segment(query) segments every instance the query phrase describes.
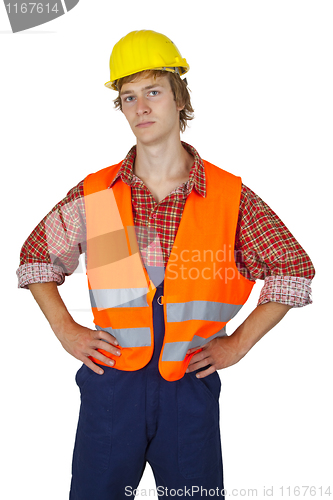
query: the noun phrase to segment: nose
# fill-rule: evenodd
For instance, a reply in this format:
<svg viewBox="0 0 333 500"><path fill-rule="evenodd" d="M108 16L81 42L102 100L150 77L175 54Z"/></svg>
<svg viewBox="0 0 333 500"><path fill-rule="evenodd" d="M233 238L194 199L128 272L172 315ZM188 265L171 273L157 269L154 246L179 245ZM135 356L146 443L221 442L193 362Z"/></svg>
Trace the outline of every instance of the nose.
<svg viewBox="0 0 333 500"><path fill-rule="evenodd" d="M150 108L146 99L145 98L140 96L137 99L136 113L140 116L145 114L149 114L150 110Z"/></svg>

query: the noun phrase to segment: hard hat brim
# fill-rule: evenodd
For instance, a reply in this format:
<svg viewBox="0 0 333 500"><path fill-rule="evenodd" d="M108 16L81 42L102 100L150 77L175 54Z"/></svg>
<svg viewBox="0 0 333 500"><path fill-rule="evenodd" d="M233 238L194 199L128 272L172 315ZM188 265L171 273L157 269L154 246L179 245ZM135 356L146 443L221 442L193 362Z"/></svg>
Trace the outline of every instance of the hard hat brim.
<svg viewBox="0 0 333 500"><path fill-rule="evenodd" d="M143 71L156 70L160 70L168 72L177 73L179 70L179 75L181 76L185 74L189 71L190 68L186 61L186 64L188 65L184 66L175 68L162 67L156 68L150 68L142 69L142 70L138 72L139 73ZM109 81L104 84L109 89L117 90L117 88L115 84L115 81ZM127 75L123 75L118 79L128 76L130 76L130 74L125 74Z"/></svg>

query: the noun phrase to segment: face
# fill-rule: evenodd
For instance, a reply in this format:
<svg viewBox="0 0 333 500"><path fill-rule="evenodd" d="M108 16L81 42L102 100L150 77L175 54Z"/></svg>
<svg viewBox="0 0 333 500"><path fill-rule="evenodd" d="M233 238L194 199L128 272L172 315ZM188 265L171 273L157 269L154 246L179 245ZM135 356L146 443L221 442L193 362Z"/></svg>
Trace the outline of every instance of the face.
<svg viewBox="0 0 333 500"><path fill-rule="evenodd" d="M122 110L138 142L147 145L157 144L163 141L172 135L179 138L180 129L179 126L179 113L182 108L177 106L174 97L169 80L167 76L155 77L151 76L132 82L123 84L120 94L122 106Z"/></svg>

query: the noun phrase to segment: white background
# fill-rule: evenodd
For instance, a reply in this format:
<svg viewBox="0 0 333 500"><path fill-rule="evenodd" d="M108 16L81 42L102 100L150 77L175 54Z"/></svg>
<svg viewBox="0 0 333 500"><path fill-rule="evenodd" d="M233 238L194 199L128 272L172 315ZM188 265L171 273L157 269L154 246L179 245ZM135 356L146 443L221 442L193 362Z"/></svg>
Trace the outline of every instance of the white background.
<svg viewBox="0 0 333 500"><path fill-rule="evenodd" d="M122 2L81 0L71 12L49 23L21 33L12 34L4 5L0 4L1 116L2 238L1 441L2 466L1 497L7 499L61 500L68 497L71 460L79 407L79 392L73 379L80 363L64 351L27 290L17 290L16 272L21 245L40 219L75 185L89 173L120 161L135 141L122 114L112 109L115 93L102 85L109 80L108 60L113 46L127 32L138 29L152 29L169 35L191 66L188 76L196 117L182 139L194 145L203 158L237 175L275 210L311 257L318 273L313 283L313 305L290 311L285 319L250 351L239 364L222 371L221 426L226 490L256 488L261 499L265 487L274 487L274 498L281 498L280 487L310 485L326 488L332 482L332 303L329 295L331 274L332 120L332 87L333 7L331 1L192 1ZM76 321L91 327L91 313L74 311L87 300L84 274L76 273L60 289ZM256 305L262 283L257 283L250 299L229 329L229 334ZM147 468L139 489L154 486L151 470Z"/></svg>

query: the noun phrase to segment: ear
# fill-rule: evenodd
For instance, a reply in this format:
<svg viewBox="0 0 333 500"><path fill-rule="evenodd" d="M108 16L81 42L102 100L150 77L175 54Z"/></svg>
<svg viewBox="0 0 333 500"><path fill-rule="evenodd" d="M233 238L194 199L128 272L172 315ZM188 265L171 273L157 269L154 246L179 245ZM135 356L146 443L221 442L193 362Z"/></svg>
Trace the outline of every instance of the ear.
<svg viewBox="0 0 333 500"><path fill-rule="evenodd" d="M179 104L181 105L177 105L176 109L180 112L181 111L185 108L185 104Z"/></svg>

